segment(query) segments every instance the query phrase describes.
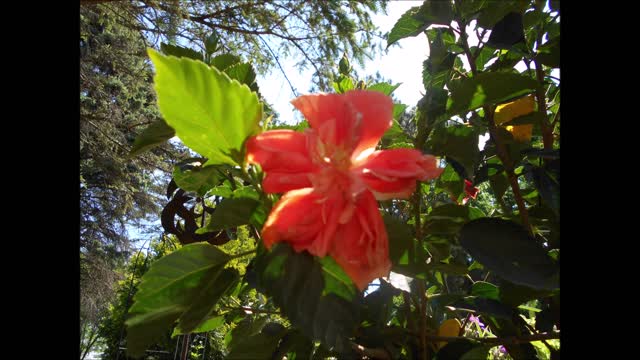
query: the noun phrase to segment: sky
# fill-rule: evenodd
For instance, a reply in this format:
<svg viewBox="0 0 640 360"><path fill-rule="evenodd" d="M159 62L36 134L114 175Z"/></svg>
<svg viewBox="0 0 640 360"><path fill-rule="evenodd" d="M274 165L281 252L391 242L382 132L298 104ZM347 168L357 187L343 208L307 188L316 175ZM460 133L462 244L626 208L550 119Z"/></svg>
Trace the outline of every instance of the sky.
<svg viewBox="0 0 640 360"><path fill-rule="evenodd" d="M423 96L419 93L425 91L422 82L422 63L429 54L428 43L425 35L421 34L415 37L399 40L399 45L392 46L387 53L377 57L373 60L365 60L364 70L356 63L352 63L357 72L363 77L367 75L374 75L377 71L386 79L403 84L393 93L401 102L413 106ZM289 102L296 97L289 86L280 69L276 68L265 76L258 76L257 81L263 95L279 114L281 121L296 123L299 116L294 111L293 107ZM412 7L421 5L423 1L392 1L387 4L387 15L381 14L372 15L372 22L377 25L382 33L389 32L398 19L408 10ZM305 94L310 87L313 70L309 69L301 73L294 67L296 61L292 59L287 59L281 62L292 84L300 94Z"/></svg>

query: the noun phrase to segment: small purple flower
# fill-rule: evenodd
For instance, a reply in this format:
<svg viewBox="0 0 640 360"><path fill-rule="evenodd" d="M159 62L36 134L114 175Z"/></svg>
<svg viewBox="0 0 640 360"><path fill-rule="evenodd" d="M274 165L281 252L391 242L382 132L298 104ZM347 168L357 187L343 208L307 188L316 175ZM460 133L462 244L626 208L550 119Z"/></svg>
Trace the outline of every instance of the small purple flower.
<svg viewBox="0 0 640 360"><path fill-rule="evenodd" d="M473 316L475 315L470 315L469 320L470 322L474 322L478 324L478 325L481 329L485 329L485 324L484 324L480 321L479 317Z"/></svg>
<svg viewBox="0 0 640 360"><path fill-rule="evenodd" d="M500 353L507 353L507 351L503 345L501 345L498 350L499 350Z"/></svg>

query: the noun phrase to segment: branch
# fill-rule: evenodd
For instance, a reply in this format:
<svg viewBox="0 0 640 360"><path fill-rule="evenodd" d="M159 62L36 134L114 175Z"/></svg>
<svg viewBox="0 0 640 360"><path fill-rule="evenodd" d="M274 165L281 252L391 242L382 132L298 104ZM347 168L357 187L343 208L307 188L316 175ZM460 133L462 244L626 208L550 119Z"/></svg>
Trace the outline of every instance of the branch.
<svg viewBox="0 0 640 360"><path fill-rule="evenodd" d="M258 37L265 45L274 58L278 66L289 85L291 89L293 94L298 98L299 94L287 76L287 75L280 62L278 57L271 48L265 40L260 36L258 36Z"/></svg>
<svg viewBox="0 0 640 360"><path fill-rule="evenodd" d="M243 306L239 307L236 307L222 306L222 308L230 310L235 310L248 311L254 313L273 314L277 315L281 315L282 314L278 311L274 311L258 309Z"/></svg>
<svg viewBox="0 0 640 360"><path fill-rule="evenodd" d="M503 164L509 180L519 211L523 226L526 228L529 234L533 234L531 225L529 220L528 211L524 202L514 170L514 166L504 145L499 140L496 131L496 126L493 119L494 113L493 109L488 104L482 107L487 121L490 135L496 145L497 154ZM467 34L463 30L460 34L464 51L467 57L473 75L475 76L477 72L475 61L470 51L467 39ZM460 20L459 25L461 29L466 29L466 24Z"/></svg>
<svg viewBox="0 0 640 360"><path fill-rule="evenodd" d="M391 360L391 357L387 350L380 348L366 348L361 345L352 342L351 344L353 349L359 354L367 357L372 359Z"/></svg>
<svg viewBox="0 0 640 360"><path fill-rule="evenodd" d="M552 339L560 339L560 332L552 332L550 333L542 333L530 335L507 337L502 338L494 337L487 337L483 338L458 336L454 337L431 335L426 336L428 342L441 342L439 341L451 342L459 340L468 340L491 344L512 344L527 343L537 341L542 341ZM419 336L419 334L412 333L413 336Z"/></svg>

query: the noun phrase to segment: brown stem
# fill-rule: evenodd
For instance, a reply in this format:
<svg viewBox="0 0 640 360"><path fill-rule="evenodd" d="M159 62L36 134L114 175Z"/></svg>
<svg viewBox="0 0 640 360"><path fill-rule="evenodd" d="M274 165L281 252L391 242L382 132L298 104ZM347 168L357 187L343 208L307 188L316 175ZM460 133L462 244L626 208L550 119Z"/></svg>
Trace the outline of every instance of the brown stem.
<svg viewBox="0 0 640 360"><path fill-rule="evenodd" d="M426 335L427 342L441 342L439 341L452 342L458 340L468 340L491 344L513 344L526 343L536 341L540 341L552 339L560 339L560 332L552 332L550 333L542 333L529 335L508 337L501 338L495 337L486 337L482 338L474 337L468 337L458 336L452 337L432 335ZM413 336L419 336L419 334L412 333Z"/></svg>
<svg viewBox="0 0 640 360"><path fill-rule="evenodd" d="M497 135L497 129L493 118L494 112L490 105L485 105L483 108L488 125L490 136L496 145L497 154L503 164L518 206L522 224L530 234L532 234L532 230L529 219L528 212L521 193L514 170L514 166L504 145L499 139ZM474 58L470 51L467 40L467 35L465 31L461 31L460 35L463 39L462 43L465 54L467 57L473 75L477 75L477 70ZM463 21L459 21L459 25L461 29L466 29L466 25Z"/></svg>
<svg viewBox="0 0 640 360"><path fill-rule="evenodd" d="M391 360L391 357L387 350L380 348L367 348L352 342L351 344L353 349L359 354L367 357L372 359Z"/></svg>

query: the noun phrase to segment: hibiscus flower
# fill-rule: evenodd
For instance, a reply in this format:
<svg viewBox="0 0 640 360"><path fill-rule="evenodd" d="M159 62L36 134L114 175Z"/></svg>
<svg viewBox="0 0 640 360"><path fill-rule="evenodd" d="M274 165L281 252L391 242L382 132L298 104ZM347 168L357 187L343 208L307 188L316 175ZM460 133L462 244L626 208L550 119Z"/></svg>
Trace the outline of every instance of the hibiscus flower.
<svg viewBox="0 0 640 360"><path fill-rule="evenodd" d="M388 275L391 267L388 252L388 236L376 201L397 198L407 199L415 190L417 180L424 181L438 177L444 169L437 167L437 159L413 149L374 150L385 131L391 127L393 103L389 97L379 92L358 90L341 94L319 94L300 96L291 102L306 118L311 127L303 132L288 130L268 131L249 139L247 143L247 162L260 165L265 174L262 185L266 193L285 193L272 210L262 230L262 239L267 249L277 242L287 242L298 252L305 250L318 257L331 256L345 271L362 292L373 279Z"/></svg>

